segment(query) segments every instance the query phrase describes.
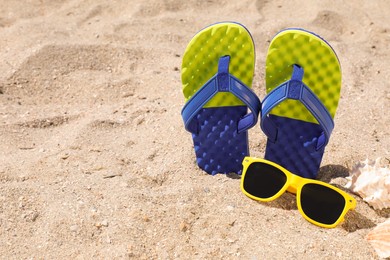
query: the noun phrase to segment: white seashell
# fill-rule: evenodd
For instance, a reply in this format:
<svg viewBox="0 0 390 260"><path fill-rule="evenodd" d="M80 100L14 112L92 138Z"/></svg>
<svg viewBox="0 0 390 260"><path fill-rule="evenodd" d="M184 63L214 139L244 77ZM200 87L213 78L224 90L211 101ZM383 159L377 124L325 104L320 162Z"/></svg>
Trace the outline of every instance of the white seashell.
<svg viewBox="0 0 390 260"><path fill-rule="evenodd" d="M366 238L370 243L373 247L377 253L379 257L384 258L386 258L390 257L390 218L385 221L385 222L380 224L376 227L370 232L368 234Z"/></svg>
<svg viewBox="0 0 390 260"><path fill-rule="evenodd" d="M356 164L353 168L351 172L349 177L347 177L348 181L345 187L350 189L354 192L360 195L363 199L365 201L375 209L379 210L385 208L390 208L390 169L379 166L380 157L373 162L369 162L367 158L364 162Z"/></svg>

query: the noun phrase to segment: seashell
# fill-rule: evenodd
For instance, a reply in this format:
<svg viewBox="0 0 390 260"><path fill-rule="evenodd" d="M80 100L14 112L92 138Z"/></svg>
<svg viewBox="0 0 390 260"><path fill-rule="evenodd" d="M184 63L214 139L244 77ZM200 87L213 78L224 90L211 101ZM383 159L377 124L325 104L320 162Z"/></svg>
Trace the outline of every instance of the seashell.
<svg viewBox="0 0 390 260"><path fill-rule="evenodd" d="M371 162L367 159L363 162L357 164L353 167L349 177L347 177L348 181L345 187L360 195L363 199L365 201L375 209L380 210L386 208L390 208L390 168L380 167L380 157L373 162Z"/></svg>
<svg viewBox="0 0 390 260"><path fill-rule="evenodd" d="M373 247L377 253L379 257L383 258L387 258L390 257L390 218L385 221L385 222L380 224L373 229L373 230L369 232L366 238L370 243Z"/></svg>

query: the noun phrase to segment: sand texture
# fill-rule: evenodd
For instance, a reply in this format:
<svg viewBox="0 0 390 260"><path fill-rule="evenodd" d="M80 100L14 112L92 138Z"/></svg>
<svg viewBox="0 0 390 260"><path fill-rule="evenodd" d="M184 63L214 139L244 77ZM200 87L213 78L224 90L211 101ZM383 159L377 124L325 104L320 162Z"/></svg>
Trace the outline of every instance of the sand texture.
<svg viewBox="0 0 390 260"><path fill-rule="evenodd" d="M184 103L180 74L182 55L187 44L198 30L212 23L223 21L236 21L245 25L252 34L256 49L256 65L253 89L261 100L265 95L265 58L270 39L280 30L289 27L301 27L321 35L333 46L341 62L343 79L340 102L335 118L335 127L323 159L319 177L323 181L342 184L355 162L381 157L384 165L389 164L390 130L390 2L385 0L371 1L268 1L164 0L158 1L52 0L0 1L0 259L304 259L379 259L365 236L378 224L390 217L389 211L375 211L359 197L356 210L348 215L344 223L333 229L325 229L312 225L302 217L297 209L294 195L286 194L272 203L259 203L249 199L239 190L239 176L227 175L208 176L196 166L191 135L185 131L180 113ZM266 140L258 125L249 131L251 155L263 158Z"/></svg>

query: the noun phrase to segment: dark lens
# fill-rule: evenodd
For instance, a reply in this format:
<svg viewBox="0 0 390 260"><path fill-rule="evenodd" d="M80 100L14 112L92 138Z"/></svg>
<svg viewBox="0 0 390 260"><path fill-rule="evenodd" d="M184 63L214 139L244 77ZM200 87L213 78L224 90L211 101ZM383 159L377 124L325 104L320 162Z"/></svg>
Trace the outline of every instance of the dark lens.
<svg viewBox="0 0 390 260"><path fill-rule="evenodd" d="M345 206L345 199L341 194L334 190L322 185L310 183L303 186L301 193L301 204L303 212L311 219L323 224L334 224L340 216Z"/></svg>
<svg viewBox="0 0 390 260"><path fill-rule="evenodd" d="M265 199L273 196L282 189L286 182L287 178L283 172L277 168L265 163L255 162L250 164L247 170L243 184L245 191L254 196Z"/></svg>

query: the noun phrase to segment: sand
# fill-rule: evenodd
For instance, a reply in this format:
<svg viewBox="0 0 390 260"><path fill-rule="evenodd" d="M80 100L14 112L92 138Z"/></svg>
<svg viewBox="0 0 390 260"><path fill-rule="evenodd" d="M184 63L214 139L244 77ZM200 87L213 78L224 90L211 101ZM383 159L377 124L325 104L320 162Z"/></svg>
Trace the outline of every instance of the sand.
<svg viewBox="0 0 390 260"><path fill-rule="evenodd" d="M191 1L170 0L158 1L50 0L2 1L0 7L0 254L2 259L127 259L347 259L379 259L365 237L377 224L385 221L390 215L388 211L375 211L359 197L356 210L348 216L343 224L333 229L319 228L304 220L297 209L294 195L286 194L272 203L258 203L247 198L239 189L239 176L229 175L209 176L196 166L191 136L184 129L180 113L184 100L181 90L180 70L182 55L187 44L196 32L207 25L220 21L236 21L245 25L253 35L256 47L256 68L253 89L261 99L265 96L264 76L266 51L274 34L287 27L301 27L317 33L329 41L339 56L343 72L341 99L335 119L336 125L322 162L319 179L345 185L345 178L354 164L365 159L383 158L383 164L389 164L390 130L390 82L390 2L386 1L276 1ZM266 139L257 126L249 131L251 156L263 157Z"/></svg>

